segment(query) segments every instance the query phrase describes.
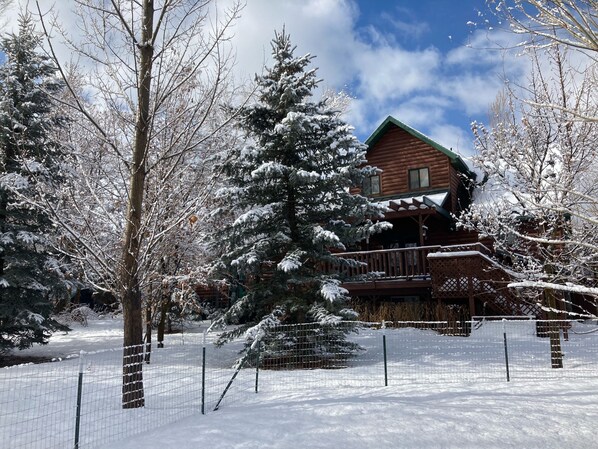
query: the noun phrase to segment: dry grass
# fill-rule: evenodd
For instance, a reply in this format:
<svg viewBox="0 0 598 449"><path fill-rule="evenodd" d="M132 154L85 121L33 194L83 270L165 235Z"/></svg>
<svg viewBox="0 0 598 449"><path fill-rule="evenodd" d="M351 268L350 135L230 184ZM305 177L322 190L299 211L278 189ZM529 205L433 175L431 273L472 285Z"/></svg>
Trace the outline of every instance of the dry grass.
<svg viewBox="0 0 598 449"><path fill-rule="evenodd" d="M367 301L362 300L353 302L353 308L359 315L359 320L367 322L386 322L387 327L403 327L403 322L411 322L410 326L414 326L414 322L422 322L414 327L423 328L433 328L442 333L457 335L468 333L463 323L469 319L468 309L464 306L432 302L415 302ZM446 323L440 327L432 322L441 322Z"/></svg>

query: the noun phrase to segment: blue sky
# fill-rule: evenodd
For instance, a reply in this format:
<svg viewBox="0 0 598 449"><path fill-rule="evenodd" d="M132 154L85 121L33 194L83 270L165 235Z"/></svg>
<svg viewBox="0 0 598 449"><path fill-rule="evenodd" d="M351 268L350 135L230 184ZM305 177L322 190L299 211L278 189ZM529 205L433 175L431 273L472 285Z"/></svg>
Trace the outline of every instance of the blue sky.
<svg viewBox="0 0 598 449"><path fill-rule="evenodd" d="M441 144L467 156L473 152L473 140L470 128L471 121L486 121L488 108L503 84L503 78L520 80L526 71L524 62L496 50L497 46L510 46L516 41L515 37L499 29L490 29L485 20L492 17L484 0L246 0L246 5L234 29L235 36L232 42L237 52L236 74L241 79L250 79L266 65L270 64L270 43L275 31L285 26L297 48L297 54L311 53L316 56L314 64L318 69L322 89L343 90L353 98L345 118L354 127L359 138L364 141L387 116L391 115L433 138ZM72 29L72 15L68 12L74 0L40 0L43 9L56 8L67 29ZM233 0L219 0L222 7ZM11 14L8 23L16 23ZM15 1L25 4L26 0Z"/></svg>
<svg viewBox="0 0 598 449"><path fill-rule="evenodd" d="M522 62L497 50L497 46L512 45L516 38L498 28L490 29L492 18L484 0L456 0L452 1L430 0L304 0L300 2L291 0L249 0L236 29L239 65L250 73L256 72L269 52L269 43L275 30L285 26L300 53L310 53L317 56L314 62L325 88L344 90L354 99L345 119L355 127L358 138L365 140L387 116L391 115L435 139L440 143L465 155L470 155L474 149L470 125L472 120L486 122L489 106L502 86L504 77L520 79L526 71Z"/></svg>
<svg viewBox="0 0 598 449"><path fill-rule="evenodd" d="M417 52L427 52L436 57L430 61L431 69L436 73L438 82L442 83L443 79L452 84L459 78L460 72L464 75L463 80L473 76L486 76L493 78L493 73L482 73L492 67L477 67L452 64L447 61L449 55L469 49L473 56L475 49L466 46L471 44L474 32L479 28L471 24L484 24L481 14L485 17L488 11L485 0L466 0L444 1L440 0L394 1L375 1L361 0L356 2L359 12L356 27L360 34L375 47L376 41L372 38L373 28L396 49L403 49L407 54ZM462 104L462 100L440 93L424 81L420 87L415 87L387 105L391 110L387 113L396 115L398 119L408 122L426 134L437 134L440 139L444 140L445 134L451 134L450 126L457 127L460 132L456 137L466 139L469 134L469 127L472 120L485 120L485 112L478 106L469 106ZM430 124L425 118L413 120L409 110L406 117L401 117L401 102L416 107L418 100L423 101L417 111L426 116L426 103L430 106ZM465 152L469 152L472 144L450 139L443 143L448 146L458 147ZM371 128L371 119L380 118L376 111L371 111L365 122L367 128ZM359 135L364 139L368 137L370 129L359 129ZM400 85L402 80L397 79L395 84Z"/></svg>

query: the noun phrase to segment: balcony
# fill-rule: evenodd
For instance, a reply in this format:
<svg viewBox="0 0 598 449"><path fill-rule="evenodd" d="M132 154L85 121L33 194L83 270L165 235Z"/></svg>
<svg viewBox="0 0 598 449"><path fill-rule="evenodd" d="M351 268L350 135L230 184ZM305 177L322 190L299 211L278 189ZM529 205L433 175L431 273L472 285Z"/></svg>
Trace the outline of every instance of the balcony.
<svg viewBox="0 0 598 449"><path fill-rule="evenodd" d="M327 267L328 272L340 272L347 280L342 284L352 295L363 296L373 295L433 297L439 300L468 299L472 315L476 314L476 303L482 303L499 314L512 315L536 315L540 312L535 304L526 303L507 287L512 278L510 272L490 258L491 251L480 243L449 246L431 246L342 253L337 256L359 262L353 266L341 264Z"/></svg>
<svg viewBox="0 0 598 449"><path fill-rule="evenodd" d="M333 272L340 273L346 281L342 285L354 295L419 295L431 289L431 283L428 254L439 251L441 247L437 246L389 249L367 251L349 252L336 255L359 263L350 265L341 264L335 265L329 265L324 269L329 273Z"/></svg>
<svg viewBox="0 0 598 449"><path fill-rule="evenodd" d="M350 259L360 263L358 266L329 267L329 271L336 271L340 270L343 275L352 278L359 279L359 281L367 280L402 280L420 278L429 278L430 271L427 257L429 253L439 251L441 246L428 246L422 247L389 249L369 251L349 252L337 255L345 259Z"/></svg>

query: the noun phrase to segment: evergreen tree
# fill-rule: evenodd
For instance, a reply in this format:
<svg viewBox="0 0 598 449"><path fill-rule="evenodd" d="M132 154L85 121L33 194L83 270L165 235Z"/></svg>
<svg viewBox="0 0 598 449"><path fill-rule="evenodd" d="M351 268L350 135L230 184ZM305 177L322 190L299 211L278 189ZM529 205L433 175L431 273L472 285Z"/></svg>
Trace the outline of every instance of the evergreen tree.
<svg viewBox="0 0 598 449"><path fill-rule="evenodd" d="M6 60L0 68L0 352L13 348L23 349L35 343L46 343L51 332L63 327L50 318L52 301L66 294L56 260L51 256L50 247L53 231L49 218L28 200L51 194L51 183L59 178L60 146L50 139L50 130L60 124L53 111L50 93L60 91L61 85L54 77L55 69L48 58L38 53L41 37L34 32L34 25L29 14L19 18L19 33L5 36L0 40L0 51L4 52Z"/></svg>
<svg viewBox="0 0 598 449"><path fill-rule="evenodd" d="M237 334L261 321L269 326L278 323L329 322L356 317L347 306L348 292L340 286L339 270L326 270L325 267L355 263L334 255L373 234L389 227L389 223L374 221L382 217L382 209L363 196L350 193L352 187L361 185L365 177L377 174L377 169L365 165L365 148L352 133L352 128L339 118L340 113L331 107L329 99L314 101L311 96L318 83L315 70L307 70L313 56L295 57L289 36L284 32L276 33L272 44L274 64L263 76L257 77L258 95L256 103L242 108L239 115L239 124L249 144L231 151L220 168L224 187L216 194L221 207L214 215L221 217L231 213L237 218L215 235L213 245L222 255L214 267L229 276L232 282L241 282L243 294L223 318L235 318L246 324L237 330Z"/></svg>

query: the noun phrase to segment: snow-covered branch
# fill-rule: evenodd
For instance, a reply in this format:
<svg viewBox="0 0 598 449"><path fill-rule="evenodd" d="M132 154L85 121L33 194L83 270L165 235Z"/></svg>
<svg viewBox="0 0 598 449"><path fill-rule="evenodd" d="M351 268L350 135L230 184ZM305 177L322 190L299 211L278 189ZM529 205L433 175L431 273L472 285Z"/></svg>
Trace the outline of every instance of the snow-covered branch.
<svg viewBox="0 0 598 449"><path fill-rule="evenodd" d="M583 295L589 295L598 298L598 288L592 287L587 287L571 283L569 284L558 284L549 282L537 281L520 281L507 284L509 288L515 288L549 289L556 290L565 292L576 293Z"/></svg>

